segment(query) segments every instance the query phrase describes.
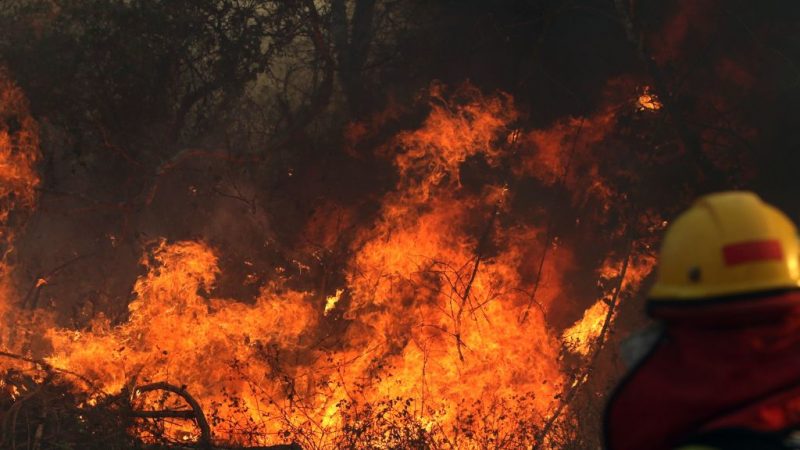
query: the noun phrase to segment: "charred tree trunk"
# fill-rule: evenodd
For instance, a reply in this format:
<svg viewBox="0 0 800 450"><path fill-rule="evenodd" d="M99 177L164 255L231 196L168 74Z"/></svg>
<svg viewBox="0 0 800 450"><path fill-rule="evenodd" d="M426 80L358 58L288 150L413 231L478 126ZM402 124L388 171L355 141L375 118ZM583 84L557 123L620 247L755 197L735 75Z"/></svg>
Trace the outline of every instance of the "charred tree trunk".
<svg viewBox="0 0 800 450"><path fill-rule="evenodd" d="M363 73L369 53L369 45L371 41L373 32L373 23L376 0L355 0L353 7L353 13L349 20L347 16L347 6L345 0L333 0L331 4L331 31L336 49L338 72L350 112L353 117L359 117L364 111L365 94L364 89L365 80Z"/></svg>
<svg viewBox="0 0 800 450"><path fill-rule="evenodd" d="M640 26L638 25L635 14L635 0L614 0L615 7L629 41L635 47L637 56L641 61L653 84L653 91L657 96L682 145L694 164L697 178L701 183L714 184L716 176L716 169L703 151L701 140L699 134L688 126L685 115L680 106L680 100L672 88L672 84L651 54Z"/></svg>

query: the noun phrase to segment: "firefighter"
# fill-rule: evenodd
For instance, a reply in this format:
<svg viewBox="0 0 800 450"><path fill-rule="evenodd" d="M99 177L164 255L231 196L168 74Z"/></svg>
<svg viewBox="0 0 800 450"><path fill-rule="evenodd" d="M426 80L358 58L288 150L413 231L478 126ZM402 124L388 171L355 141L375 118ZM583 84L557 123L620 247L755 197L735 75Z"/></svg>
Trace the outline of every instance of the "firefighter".
<svg viewBox="0 0 800 450"><path fill-rule="evenodd" d="M645 356L640 359L611 395L605 414L605 439L608 450L745 450L800 448L797 430L800 430L800 282L797 228L785 215L750 192L733 191L713 194L699 199L668 228L662 244L656 282L648 294L647 313L660 324L661 331Z"/></svg>

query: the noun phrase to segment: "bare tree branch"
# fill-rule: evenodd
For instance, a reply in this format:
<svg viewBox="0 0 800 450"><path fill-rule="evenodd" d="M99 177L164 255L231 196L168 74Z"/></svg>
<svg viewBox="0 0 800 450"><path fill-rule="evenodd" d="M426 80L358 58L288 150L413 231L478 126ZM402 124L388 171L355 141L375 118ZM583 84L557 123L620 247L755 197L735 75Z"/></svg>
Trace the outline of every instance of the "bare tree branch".
<svg viewBox="0 0 800 450"><path fill-rule="evenodd" d="M540 450L547 440L548 436L560 417L571 403L592 373L597 363L600 354L607 340L617 307L619 298L633 251L634 243L631 241L621 267L617 284L610 302L608 304L608 309L601 329L595 340L591 358L581 371L571 379L566 393L560 397L559 404L545 423L535 441L533 450Z"/></svg>
<svg viewBox="0 0 800 450"><path fill-rule="evenodd" d="M197 425L200 430L201 434L199 443L202 448L211 448L211 429L199 403L186 391L185 387L180 387L164 382L158 382L136 387L133 392L138 395L153 391L165 391L173 393L181 397L192 409L192 415L185 418L194 418ZM158 413L154 411L147 411L144 413ZM161 416L164 417L178 417L176 416ZM167 413L162 411L161 413Z"/></svg>

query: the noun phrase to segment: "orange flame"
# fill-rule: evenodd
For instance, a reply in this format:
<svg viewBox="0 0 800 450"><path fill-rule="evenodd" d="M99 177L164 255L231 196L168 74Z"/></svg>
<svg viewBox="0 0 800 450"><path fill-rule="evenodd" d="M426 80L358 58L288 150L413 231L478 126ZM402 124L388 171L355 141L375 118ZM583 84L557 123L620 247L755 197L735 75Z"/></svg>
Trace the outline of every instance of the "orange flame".
<svg viewBox="0 0 800 450"><path fill-rule="evenodd" d="M611 311L612 299L604 298L594 303L591 307L584 311L582 318L562 333L562 339L568 349L574 353L584 356L588 356L594 347L594 343L598 339L609 314L613 317L614 311ZM599 274L601 279L611 279L623 276L618 289L623 292L637 289L643 280L652 270L655 265L655 258L651 255L641 255L626 265L624 275L620 273L620 269L614 266L615 261L606 261Z"/></svg>
<svg viewBox="0 0 800 450"><path fill-rule="evenodd" d="M642 91L637 100L637 106L640 111L657 111L661 109L663 105L659 100L657 96L652 92L650 86L645 86Z"/></svg>
<svg viewBox="0 0 800 450"><path fill-rule="evenodd" d="M13 303L13 291L9 277L8 255L13 251L13 242L16 224L9 223L12 210L18 212L33 209L36 199L36 189L40 180L36 168L36 164L40 158L38 126L29 113L27 102L22 92L12 81L4 69L0 68L0 346L7 345L14 332L13 327L5 316L11 310Z"/></svg>
<svg viewBox="0 0 800 450"><path fill-rule="evenodd" d="M587 187L564 175L569 164L564 144L579 121L585 129L577 143L581 149L601 140L613 118L610 110L586 119L575 119L544 130L524 133L513 126L518 116L510 95L487 96L467 85L446 99L443 86L434 85L430 97L430 113L419 129L400 133L387 147L400 177L394 190L386 195L375 223L359 229L345 273L345 284L328 297L288 288L277 281L265 283L252 305L211 295L220 272L216 249L203 241L155 242L140 262L148 270L135 282L127 320L116 326L99 314L87 331L51 327L45 332L54 350L46 360L53 366L81 374L108 392L130 391L135 404L148 410L165 406L164 399L136 390L140 385L163 380L187 388L210 416L214 440L247 445L264 445L291 438L310 448L336 448L346 445L344 429L356 427L369 448L397 447L402 442L380 430L371 434L358 428L380 419L428 434L429 439L458 448L482 448L481 440L503 435L520 448L532 445L535 435L519 432L519 423L539 424L553 407L566 381L558 356L563 343L579 354L587 354L605 316L602 300L586 311L583 319L561 335L547 323L542 313L527 314L533 300L543 314L566 292L564 275L574 266L573 256L568 247L542 241L543 225L499 221L516 192L504 183L489 184L479 189L466 189L461 181L463 162L475 157L497 167L518 146L533 142L536 150L525 155L520 171L548 183L563 182L572 192L609 199L614 193L598 175ZM199 431L188 424L164 424L167 435L182 441L196 441ZM621 288L634 288L651 268L647 264L631 263ZM531 291L535 260L547 248L550 253L538 274L535 300ZM35 175L29 156L17 171ZM148 439L146 429L131 430Z"/></svg>

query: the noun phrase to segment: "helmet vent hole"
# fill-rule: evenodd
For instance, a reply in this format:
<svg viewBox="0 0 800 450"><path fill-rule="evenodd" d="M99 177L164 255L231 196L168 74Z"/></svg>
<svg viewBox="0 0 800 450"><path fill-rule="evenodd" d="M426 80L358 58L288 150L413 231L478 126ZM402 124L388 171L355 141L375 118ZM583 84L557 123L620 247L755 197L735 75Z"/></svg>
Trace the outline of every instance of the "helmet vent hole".
<svg viewBox="0 0 800 450"><path fill-rule="evenodd" d="M693 283L697 283L701 281L701 270L699 267L695 266L695 267L690 268L688 272L688 279Z"/></svg>

